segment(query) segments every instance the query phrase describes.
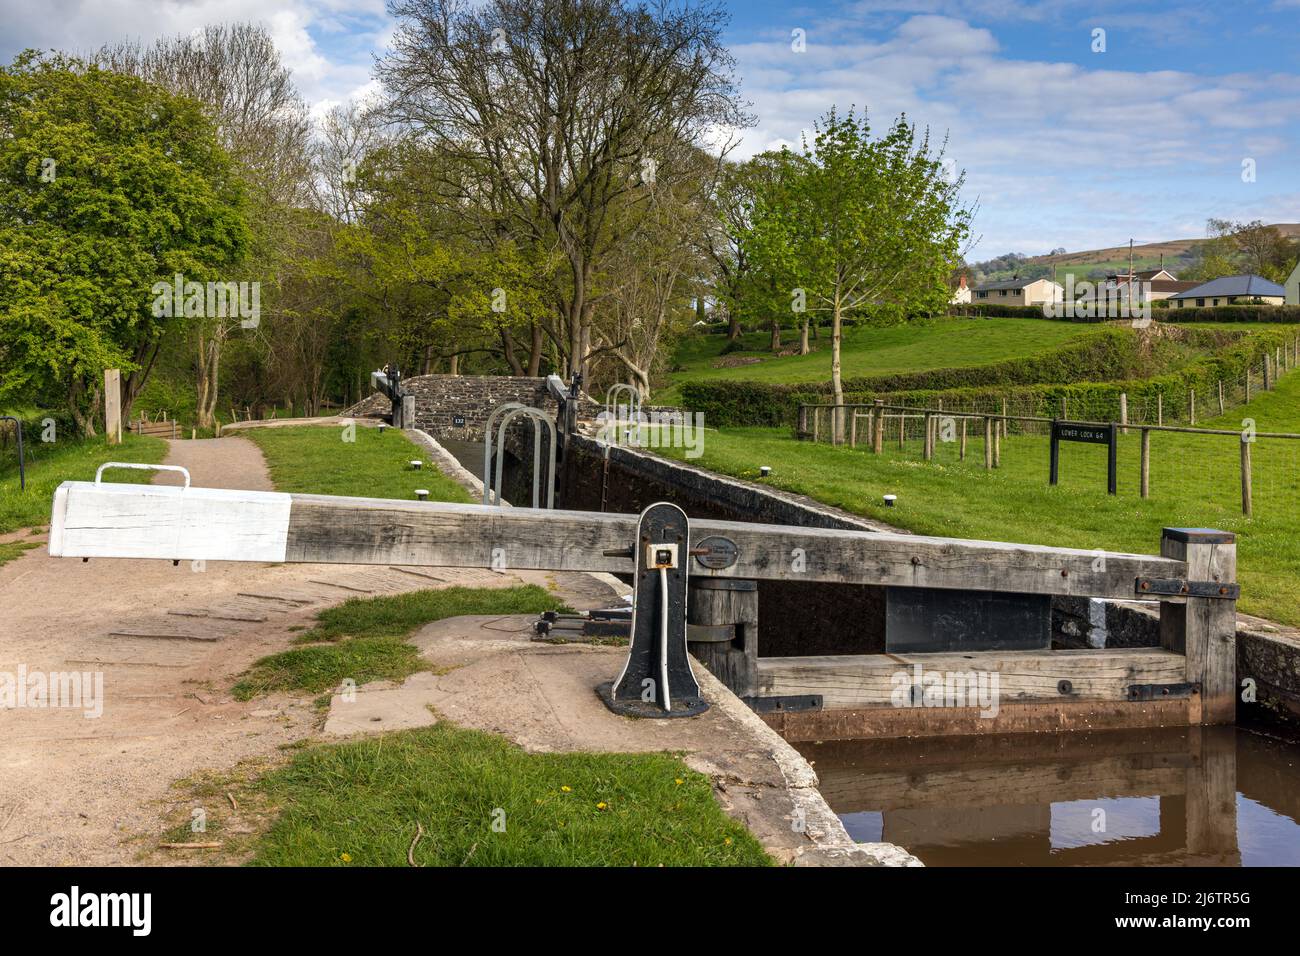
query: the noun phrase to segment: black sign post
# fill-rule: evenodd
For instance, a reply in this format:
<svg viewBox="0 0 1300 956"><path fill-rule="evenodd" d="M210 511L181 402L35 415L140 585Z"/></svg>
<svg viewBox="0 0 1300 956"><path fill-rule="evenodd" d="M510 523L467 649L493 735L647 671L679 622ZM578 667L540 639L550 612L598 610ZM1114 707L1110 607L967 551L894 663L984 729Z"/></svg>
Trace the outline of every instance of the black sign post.
<svg viewBox="0 0 1300 956"><path fill-rule="evenodd" d="M1096 444L1105 444L1108 448L1108 493L1113 495L1117 493L1117 441L1118 427L1115 423L1101 424L1081 423L1053 420L1051 428L1050 455L1050 471L1049 484L1054 485L1058 484L1059 466L1059 442L1064 441L1072 441Z"/></svg>

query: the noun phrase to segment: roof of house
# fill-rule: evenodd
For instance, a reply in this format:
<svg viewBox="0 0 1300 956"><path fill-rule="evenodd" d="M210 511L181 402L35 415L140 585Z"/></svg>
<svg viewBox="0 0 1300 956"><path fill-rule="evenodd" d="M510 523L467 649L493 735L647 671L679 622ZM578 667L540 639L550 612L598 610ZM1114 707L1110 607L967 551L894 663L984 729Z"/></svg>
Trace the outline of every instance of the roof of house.
<svg viewBox="0 0 1300 956"><path fill-rule="evenodd" d="M995 282L981 284L974 287L974 291L994 291L1001 290L1022 289L1038 281L1052 281L1044 277L1030 278L1025 279L1017 278Z"/></svg>
<svg viewBox="0 0 1300 956"><path fill-rule="evenodd" d="M1191 289L1177 294L1170 298L1179 299L1211 297L1253 297L1258 296L1285 297L1285 288L1258 275L1249 274L1223 277L1198 285Z"/></svg>
<svg viewBox="0 0 1300 956"><path fill-rule="evenodd" d="M1139 278L1138 282L1147 282L1152 292L1178 293L1193 289L1200 285L1201 282L1185 280L1144 280ZM1128 279L1117 282L1117 288L1124 288L1128 283Z"/></svg>
<svg viewBox="0 0 1300 956"><path fill-rule="evenodd" d="M1154 279L1156 275L1164 274L1172 276L1165 268L1160 269L1140 271L1133 274L1138 281L1149 281ZM1108 275L1108 279L1123 282L1129 280L1129 273L1125 272ZM1175 281L1173 280L1158 280L1161 281Z"/></svg>

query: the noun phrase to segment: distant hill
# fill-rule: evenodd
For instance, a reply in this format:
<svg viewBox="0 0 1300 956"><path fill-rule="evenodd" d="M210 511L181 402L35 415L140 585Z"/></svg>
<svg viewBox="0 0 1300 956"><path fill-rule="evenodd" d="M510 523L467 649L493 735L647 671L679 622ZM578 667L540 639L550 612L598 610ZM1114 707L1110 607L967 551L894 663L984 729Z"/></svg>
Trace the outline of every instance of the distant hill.
<svg viewBox="0 0 1300 956"><path fill-rule="evenodd" d="M1077 280L1098 278L1127 269L1129 264L1129 246L1123 245L1100 249L1029 257L1013 254L970 265L978 281L996 281L1018 275L1023 278L1051 277L1054 266L1058 280L1063 280L1066 275L1073 273ZM1177 275L1180 267L1189 265L1194 257L1196 247L1207 240L1201 238L1171 240L1133 246L1133 262L1138 271L1163 267ZM1289 238L1300 238L1300 223L1278 223L1272 225Z"/></svg>

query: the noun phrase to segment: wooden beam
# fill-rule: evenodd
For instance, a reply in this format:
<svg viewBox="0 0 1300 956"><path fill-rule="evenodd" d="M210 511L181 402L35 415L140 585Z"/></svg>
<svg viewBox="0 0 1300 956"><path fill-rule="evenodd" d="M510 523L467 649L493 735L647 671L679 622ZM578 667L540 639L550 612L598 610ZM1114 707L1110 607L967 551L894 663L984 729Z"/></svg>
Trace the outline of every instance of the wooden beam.
<svg viewBox="0 0 1300 956"><path fill-rule="evenodd" d="M922 675L997 674L996 705L1011 701L1078 699L1127 701L1130 684L1175 684L1184 682L1185 660L1180 654L1160 649L1130 648L1109 650L1077 650L822 656L759 658L759 696L822 695L824 709L881 706L903 709L928 709L898 706L898 695L911 686L917 666ZM979 706L975 700L964 696L954 706ZM1062 681L1068 681L1071 689L1062 693Z"/></svg>
<svg viewBox="0 0 1300 956"><path fill-rule="evenodd" d="M632 571L632 559L605 551L623 551L633 544L637 516L460 504L139 485L66 482L56 490L49 548L52 556L265 561L620 572ZM711 535L723 535L737 544L738 561L717 572L694 566L691 574L754 579L940 588L1133 599L1136 578L1169 579L1184 577L1186 564L1169 558L906 534L772 525L700 519L691 523L694 542Z"/></svg>
<svg viewBox="0 0 1300 956"><path fill-rule="evenodd" d="M1236 625L1235 600L1193 597L1176 606L1162 603L1160 621L1161 645L1168 650L1185 655L1186 681L1201 684L1201 713L1199 722L1209 724L1229 724L1235 721L1236 687ZM1236 555L1235 534L1220 531L1166 528L1162 541L1162 554L1187 563L1189 580L1230 584L1236 581Z"/></svg>

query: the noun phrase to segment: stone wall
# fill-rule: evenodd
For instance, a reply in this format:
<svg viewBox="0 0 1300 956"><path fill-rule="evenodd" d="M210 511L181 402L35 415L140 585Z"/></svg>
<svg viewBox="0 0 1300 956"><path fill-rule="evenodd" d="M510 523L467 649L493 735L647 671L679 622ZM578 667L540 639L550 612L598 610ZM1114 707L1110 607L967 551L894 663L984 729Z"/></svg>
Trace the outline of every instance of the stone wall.
<svg viewBox="0 0 1300 956"><path fill-rule="evenodd" d="M545 378L494 376L427 375L405 378L401 384L416 398L415 426L439 439L446 438L467 441L481 441L487 419L495 407L508 402L517 402L542 409L554 418L558 403L548 392ZM387 417L391 410L391 402L381 393L376 393L344 412L346 416Z"/></svg>

